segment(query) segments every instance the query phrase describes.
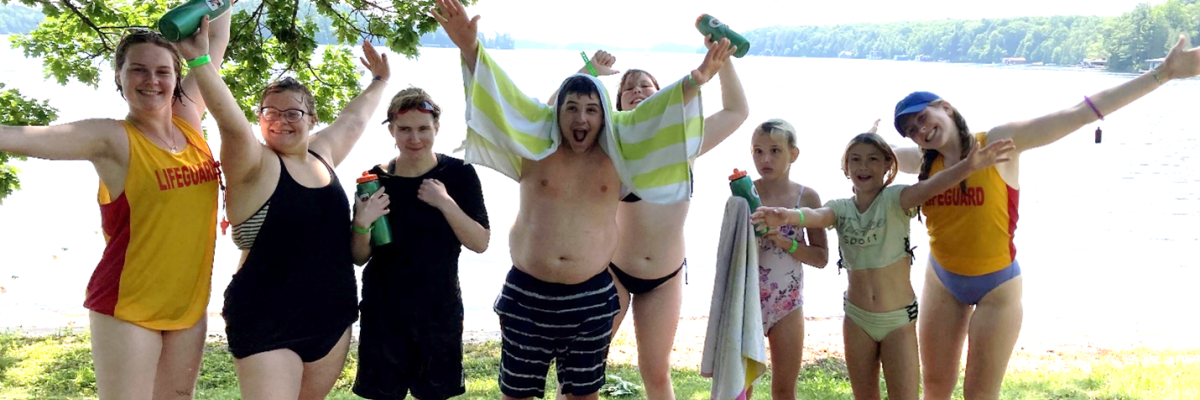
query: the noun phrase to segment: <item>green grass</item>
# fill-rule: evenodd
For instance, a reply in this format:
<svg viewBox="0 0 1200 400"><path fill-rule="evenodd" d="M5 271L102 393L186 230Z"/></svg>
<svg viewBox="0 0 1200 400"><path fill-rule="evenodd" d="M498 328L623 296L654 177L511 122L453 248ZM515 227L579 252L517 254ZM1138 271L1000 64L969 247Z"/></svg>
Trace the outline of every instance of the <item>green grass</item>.
<svg viewBox="0 0 1200 400"><path fill-rule="evenodd" d="M1166 351L1134 350L1106 355L1071 370L1047 372L1032 370L1010 372L1005 381L1001 398L1009 399L1200 399L1200 351ZM30 336L14 331L0 332L0 399L95 399L95 382L87 334L65 331L43 336ZM197 384L197 399L235 400L240 397L232 358L222 342L206 343L201 375ZM499 345L495 342L465 345L464 363L467 389L466 399L498 399L497 373L499 362ZM844 361L837 358L826 358L805 366L799 379L799 397L806 399L852 399ZM609 385L602 392L601 399L634 399L643 397L637 367L630 365L609 365ZM708 399L711 381L702 377L693 369L675 369L672 374L677 397L682 400ZM352 351L343 373L329 398L343 400L358 399L350 390L357 365L357 353ZM756 383L754 399L769 399L770 375ZM547 384L547 393L551 393L556 385L552 374ZM962 399L960 382L957 399ZM618 396L611 394L635 392Z"/></svg>

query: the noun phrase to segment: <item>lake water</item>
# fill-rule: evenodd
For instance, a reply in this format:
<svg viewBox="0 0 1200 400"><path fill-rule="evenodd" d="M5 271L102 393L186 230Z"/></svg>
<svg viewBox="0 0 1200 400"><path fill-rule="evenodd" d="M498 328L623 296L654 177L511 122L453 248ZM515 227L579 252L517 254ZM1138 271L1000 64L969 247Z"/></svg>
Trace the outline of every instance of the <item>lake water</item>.
<svg viewBox="0 0 1200 400"><path fill-rule="evenodd" d="M1200 80L1173 82L1100 123L1105 132L1103 144L1093 144L1092 124L1050 146L1022 154L1020 221L1015 238L1024 275L1025 328L1070 333L1105 331L1170 333L1194 332L1200 325L1175 311L1190 304L1200 272L1191 250L1200 245L1200 165L1196 107ZM734 168L754 171L749 144L754 125L775 116L790 121L799 131L801 156L792 168L791 179L816 189L824 200L850 196L851 184L841 174L839 163L846 141L883 117L882 136L894 143L911 146L889 127L894 103L913 90L932 90L957 105L976 131L1017 119L1032 118L1070 106L1088 95L1131 79L1132 75L1080 70L857 60L749 57L734 61L750 102L751 114L746 124L716 149L695 162L696 186L686 229L689 265L683 315L700 317L709 311L719 226L729 192L726 178ZM98 179L90 163L32 160L14 163L21 171L22 189L4 201L0 214L0 327L21 325L27 316L45 313L87 314L81 305L86 284L103 248L96 194ZM460 270L468 329L496 330L497 320L490 307L511 264L506 238L519 205L517 184L494 171L479 168L493 233L489 250L481 255L464 250ZM43 80L40 60L26 59L0 39L0 81L32 98L49 99L64 123L89 118L122 118L128 110L110 80L95 88L76 83L63 86ZM419 61L392 54L392 79L386 98L408 85L426 88L445 110L435 150L452 155L464 137L463 94L457 50L424 48ZM571 51L511 50L490 53L526 93L543 98L580 65L578 56ZM847 278L836 271L836 238L831 234L831 260L828 269L805 268L806 316L839 317ZM396 155L384 126L372 125L337 172L350 194L355 175ZM665 83L682 77L702 61L699 54L617 53L617 69L647 69ZM233 274L240 254L228 236L218 236L210 312L220 312L223 291ZM913 287L921 290L929 241L924 226L914 222L912 235L918 258L913 269ZM706 85L703 101L707 115L720 109L720 89L716 82ZM214 150L220 145L214 120L205 120ZM614 91L619 77L601 79ZM915 176L901 176L897 183L915 183ZM384 120L382 104L373 120Z"/></svg>

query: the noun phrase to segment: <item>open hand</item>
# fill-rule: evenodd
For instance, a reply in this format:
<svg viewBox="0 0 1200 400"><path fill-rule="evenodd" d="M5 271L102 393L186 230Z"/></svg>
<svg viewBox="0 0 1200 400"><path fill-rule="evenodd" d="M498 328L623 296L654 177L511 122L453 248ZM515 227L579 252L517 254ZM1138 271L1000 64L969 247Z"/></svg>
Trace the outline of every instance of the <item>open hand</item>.
<svg viewBox="0 0 1200 400"><path fill-rule="evenodd" d="M364 56L359 58L361 63L376 77L385 82L390 78L390 69L386 54L381 54L377 52L373 45L364 39L362 46Z"/></svg>
<svg viewBox="0 0 1200 400"><path fill-rule="evenodd" d="M772 227L777 227L787 225L792 225L790 221L792 215L795 211L791 209L782 207L764 207L758 208L755 212L751 214L751 220L753 223L762 224Z"/></svg>
<svg viewBox="0 0 1200 400"><path fill-rule="evenodd" d="M707 54L704 60L698 69L692 71L691 75L696 84L702 85L712 79L725 64L733 53L737 50L736 46L730 46L730 42L728 38L722 38L716 45L710 46Z"/></svg>
<svg viewBox="0 0 1200 400"><path fill-rule="evenodd" d="M430 13L434 18L444 29L452 41L464 52L474 53L477 43L478 26L477 22L481 17L477 15L468 20L467 14L463 5L457 0L435 0L436 6Z"/></svg>
<svg viewBox="0 0 1200 400"><path fill-rule="evenodd" d="M1010 153L1015 150L1015 145L1011 139L1003 139L991 143L980 149L977 144L973 145L972 149L966 160L972 171L973 172L985 169L999 163L1011 160Z"/></svg>
<svg viewBox="0 0 1200 400"><path fill-rule="evenodd" d="M1200 75L1200 48L1192 48L1188 49L1189 44L1186 36L1180 34L1180 39L1168 54L1163 64L1159 67L1159 71L1163 74L1163 82L1173 79L1184 79L1194 77Z"/></svg>

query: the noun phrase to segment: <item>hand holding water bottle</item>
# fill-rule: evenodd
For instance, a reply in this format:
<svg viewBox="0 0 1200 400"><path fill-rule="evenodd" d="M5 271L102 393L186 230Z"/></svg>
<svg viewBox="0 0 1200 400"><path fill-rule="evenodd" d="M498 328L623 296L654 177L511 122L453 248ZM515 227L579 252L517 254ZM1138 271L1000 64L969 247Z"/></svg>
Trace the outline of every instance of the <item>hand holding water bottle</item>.
<svg viewBox="0 0 1200 400"><path fill-rule="evenodd" d="M384 188L381 187L364 199L356 195L354 199L354 208L355 212L353 220L353 225L361 230L368 230L376 220L390 213L390 198L385 192Z"/></svg>
<svg viewBox="0 0 1200 400"><path fill-rule="evenodd" d="M723 38L718 41L716 46L710 46L705 58L701 65L696 69L691 72L691 77L696 85L702 85L712 79L725 64L731 55L736 51L736 47L731 47L728 38Z"/></svg>

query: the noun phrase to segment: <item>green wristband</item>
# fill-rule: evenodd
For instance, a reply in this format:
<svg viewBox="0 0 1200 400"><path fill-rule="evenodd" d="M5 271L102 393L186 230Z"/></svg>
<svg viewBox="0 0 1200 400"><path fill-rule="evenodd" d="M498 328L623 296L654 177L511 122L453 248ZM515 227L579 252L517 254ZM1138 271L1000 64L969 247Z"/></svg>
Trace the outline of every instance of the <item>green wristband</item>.
<svg viewBox="0 0 1200 400"><path fill-rule="evenodd" d="M367 234L371 232L371 228L364 229L360 228L355 225L352 224L352 228L354 232L361 234Z"/></svg>
<svg viewBox="0 0 1200 400"><path fill-rule="evenodd" d="M805 216L803 212L798 208L795 209L799 215L800 223L797 225L803 227L805 220Z"/></svg>
<svg viewBox="0 0 1200 400"><path fill-rule="evenodd" d="M208 64L211 60L210 55L206 54L191 60L188 60L186 64L190 70L191 69L196 68L203 65Z"/></svg>
<svg viewBox="0 0 1200 400"><path fill-rule="evenodd" d="M593 77L597 77L599 76L597 71L595 70L586 54L586 52L581 52L581 56L584 61L586 66L590 73Z"/></svg>
<svg viewBox="0 0 1200 400"><path fill-rule="evenodd" d="M794 237L792 240L792 244L791 248L786 252L789 254L794 254L794 253L798 248L798 242Z"/></svg>

